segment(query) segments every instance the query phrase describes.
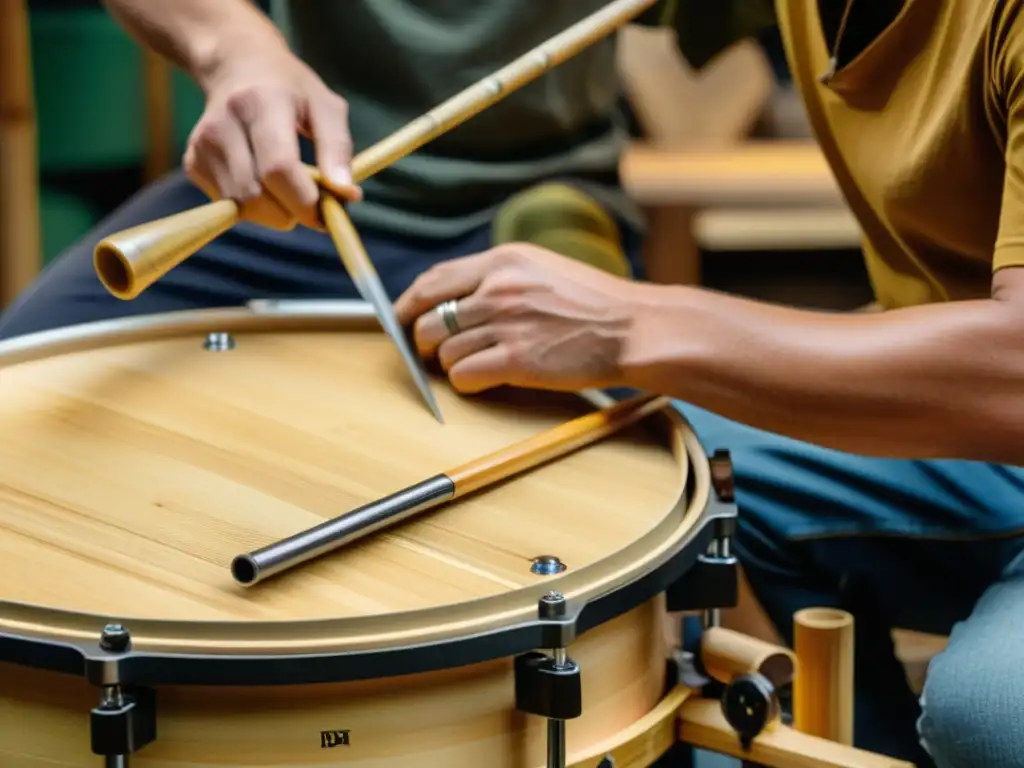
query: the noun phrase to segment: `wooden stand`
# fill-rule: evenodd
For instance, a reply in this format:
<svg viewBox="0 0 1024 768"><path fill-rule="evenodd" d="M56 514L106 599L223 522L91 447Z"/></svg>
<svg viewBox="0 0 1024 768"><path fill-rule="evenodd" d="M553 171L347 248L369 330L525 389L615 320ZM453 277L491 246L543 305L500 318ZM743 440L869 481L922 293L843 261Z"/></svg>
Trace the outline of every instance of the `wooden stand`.
<svg viewBox="0 0 1024 768"><path fill-rule="evenodd" d="M718 702L709 699L691 698L680 709L680 737L682 741L697 747L732 756L769 768L914 768L911 763L858 749L797 731L784 725L779 725L771 731L763 733L755 739L748 751L743 750L734 733L722 714Z"/></svg>
<svg viewBox="0 0 1024 768"><path fill-rule="evenodd" d="M0 0L0 312L38 275L41 264L40 231L38 204L37 139L27 9L25 0Z"/></svg>
<svg viewBox="0 0 1024 768"><path fill-rule="evenodd" d="M766 768L912 768L910 763L852 747L853 619L849 613L827 608L814 608L799 612L794 618L796 629L796 653L757 639L719 627L706 629L702 640L701 657L706 674L726 684L741 675L760 674L776 687L794 682L796 729L782 724L775 718L745 747L733 726L727 721L721 703L692 691L682 700L678 710L679 738L689 745L732 756Z"/></svg>

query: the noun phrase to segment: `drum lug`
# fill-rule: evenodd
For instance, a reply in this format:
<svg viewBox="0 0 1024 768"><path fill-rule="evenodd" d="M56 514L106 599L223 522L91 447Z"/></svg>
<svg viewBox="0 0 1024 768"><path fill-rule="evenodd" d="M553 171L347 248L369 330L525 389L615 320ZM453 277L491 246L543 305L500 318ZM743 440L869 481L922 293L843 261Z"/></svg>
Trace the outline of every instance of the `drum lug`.
<svg viewBox="0 0 1024 768"><path fill-rule="evenodd" d="M116 686L104 686L101 704L91 710L91 744L93 753L111 758L125 758L156 739L156 695L153 689L143 687L128 689Z"/></svg>
<svg viewBox="0 0 1024 768"><path fill-rule="evenodd" d="M733 556L721 556L713 554L701 554L691 568L679 579L666 589L666 607L669 612L675 612L716 609L734 607L738 601L738 560Z"/></svg>
<svg viewBox="0 0 1024 768"><path fill-rule="evenodd" d="M718 449L710 459L712 482L715 498L709 501L715 509L713 538L706 553L699 555L695 564L679 579L666 589L666 608L670 613L703 610L707 612L706 624L713 627L719 623L719 609L737 606L738 599L738 559L731 554L731 539L735 532L738 509L735 501L732 462L728 451Z"/></svg>
<svg viewBox="0 0 1024 768"><path fill-rule="evenodd" d="M127 757L156 739L156 693L152 688L120 685L117 660L104 662L102 669L101 703L91 710L91 747L94 754L106 757L108 766L116 765L122 768L127 765ZM131 634L126 628L116 623L104 627L98 647L105 655L121 657L131 651Z"/></svg>
<svg viewBox="0 0 1024 768"><path fill-rule="evenodd" d="M541 597L538 603L538 615L544 627L545 646L553 649L553 657L539 652L522 653L514 659L514 692L516 710L546 718L548 722L547 743L547 768L566 768L565 720L578 718L582 713L582 690L579 664L567 656L566 647L575 637L576 621L580 611L579 605L572 610L561 592L551 591Z"/></svg>
<svg viewBox="0 0 1024 768"><path fill-rule="evenodd" d="M516 708L521 711L550 719L564 720L578 718L582 712L582 695L580 669L578 664L570 659L560 664L553 658L541 652L527 652L516 657L514 663Z"/></svg>

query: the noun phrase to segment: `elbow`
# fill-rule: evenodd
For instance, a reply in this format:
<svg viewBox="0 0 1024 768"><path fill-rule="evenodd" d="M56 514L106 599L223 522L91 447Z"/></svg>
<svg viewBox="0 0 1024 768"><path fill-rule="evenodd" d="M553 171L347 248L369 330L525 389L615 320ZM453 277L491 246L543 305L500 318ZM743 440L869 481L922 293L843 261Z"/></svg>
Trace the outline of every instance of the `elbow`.
<svg viewBox="0 0 1024 768"><path fill-rule="evenodd" d="M1024 301L1009 301L994 295L990 303L996 325L973 351L966 349L958 351L975 369L965 377L961 386L957 388L962 395L953 397L946 410L954 427L946 433L956 439L954 456L972 461L1024 466Z"/></svg>

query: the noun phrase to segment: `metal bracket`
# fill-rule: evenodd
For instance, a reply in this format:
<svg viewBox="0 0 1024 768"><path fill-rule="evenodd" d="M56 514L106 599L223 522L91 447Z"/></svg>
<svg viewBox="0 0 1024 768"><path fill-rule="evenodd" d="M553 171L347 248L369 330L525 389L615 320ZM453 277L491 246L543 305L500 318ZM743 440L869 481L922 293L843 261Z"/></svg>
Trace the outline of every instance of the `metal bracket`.
<svg viewBox="0 0 1024 768"><path fill-rule="evenodd" d="M125 759L156 739L157 722L155 690L145 687L123 687L118 680L116 658L128 653L131 648L131 637L129 631L121 625L112 624L106 626L101 635L99 647L102 652L115 658L108 664L103 664L99 669L102 696L100 705L92 709L90 719L92 753L110 758Z"/></svg>
<svg viewBox="0 0 1024 768"><path fill-rule="evenodd" d="M680 579L669 586L666 591L666 607L669 612L675 612L734 607L738 602L738 560L732 556L725 557L701 554L692 568Z"/></svg>

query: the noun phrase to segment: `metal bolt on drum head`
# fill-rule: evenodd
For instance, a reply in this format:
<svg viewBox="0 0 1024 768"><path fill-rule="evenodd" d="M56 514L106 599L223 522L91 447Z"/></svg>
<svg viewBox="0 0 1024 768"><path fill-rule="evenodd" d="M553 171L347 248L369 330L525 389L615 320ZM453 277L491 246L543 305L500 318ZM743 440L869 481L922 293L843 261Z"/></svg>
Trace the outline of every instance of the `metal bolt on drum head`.
<svg viewBox="0 0 1024 768"><path fill-rule="evenodd" d="M222 332L214 332L208 334L204 343L204 350L218 352L227 351L235 348L235 342L231 334Z"/></svg>
<svg viewBox="0 0 1024 768"><path fill-rule="evenodd" d="M540 575L550 575L562 572L566 570L566 566L558 557L551 555L543 555L534 559L530 569L532 573Z"/></svg>
<svg viewBox="0 0 1024 768"><path fill-rule="evenodd" d="M126 629L120 624L109 624L104 627L101 636L100 644L103 649L109 651L118 652L125 651L130 641L130 636Z"/></svg>

